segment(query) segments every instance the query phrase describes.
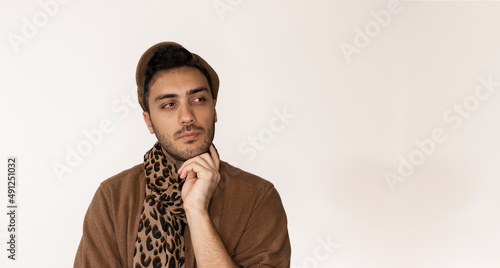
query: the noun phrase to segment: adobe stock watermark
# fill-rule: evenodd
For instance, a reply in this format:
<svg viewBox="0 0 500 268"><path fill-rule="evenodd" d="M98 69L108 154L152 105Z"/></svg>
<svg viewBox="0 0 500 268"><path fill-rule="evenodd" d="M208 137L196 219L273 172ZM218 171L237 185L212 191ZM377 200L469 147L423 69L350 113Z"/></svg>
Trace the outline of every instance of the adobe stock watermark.
<svg viewBox="0 0 500 268"><path fill-rule="evenodd" d="M373 18L367 22L362 29L358 27L354 28L355 36L354 34L353 45L346 42L343 42L339 45L342 52L348 63L352 63L352 56L355 54L360 54L362 50L368 47L374 38L375 38L381 34L383 28L385 28L389 25L392 20L393 16L401 13L403 9L403 6L401 6L400 0L392 0L387 3L387 8L383 10L376 11L372 10L370 13Z"/></svg>
<svg viewBox="0 0 500 268"><path fill-rule="evenodd" d="M52 161L51 165L54 172L59 181L62 182L66 173L71 173L84 161L84 157L88 156L93 152L94 148L102 144L106 136L112 133L115 129L115 122L109 118L106 117L101 119L95 128L85 129L82 131L83 139L79 140L74 147L70 146L66 146L66 155L63 162L56 161ZM111 111L116 114L120 120L125 120L130 115L131 110L138 109L139 105L137 101L133 101L133 99L136 95L136 88L127 93L122 94L118 99L114 100L111 104Z"/></svg>
<svg viewBox="0 0 500 268"><path fill-rule="evenodd" d="M229 12L233 12L235 8L241 5L244 0L214 0L212 4L214 8L214 9L221 21L225 20L225 13Z"/></svg>
<svg viewBox="0 0 500 268"><path fill-rule="evenodd" d="M432 130L429 138L425 138L421 140L415 139L414 141L416 148L409 153L408 157L398 156L398 165L397 172L387 171L384 176L392 192L396 191L396 185L406 181L414 172L416 167L420 166L425 162L427 158L435 153L439 144L444 143L448 138L448 136L443 128L437 127ZM460 103L454 103L452 107L445 110L442 116L444 122L451 125L451 130L456 130L462 125L463 121L471 116L480 106L480 103L490 98L492 94L496 91L496 87L500 87L500 82L494 82L491 74L486 77L478 77L479 82L472 93L465 97Z"/></svg>
<svg viewBox="0 0 500 268"><path fill-rule="evenodd" d="M318 238L316 239L317 243L313 251L313 255L309 257L303 259L299 266L293 265L292 264L291 268L316 268L320 267L320 263L327 261L331 257L337 248L338 249L341 245L333 241L332 237L329 234L326 239Z"/></svg>
<svg viewBox="0 0 500 268"><path fill-rule="evenodd" d="M40 9L33 14L30 19L26 17L22 17L22 25L19 33L10 32L6 35L9 41L16 54L20 52L20 46L28 44L29 40L35 37L38 33L40 29L45 27L49 22L50 18L54 18L59 12L62 5L65 5L72 0L42 0L38 2Z"/></svg>
<svg viewBox="0 0 500 268"><path fill-rule="evenodd" d="M263 151L269 143L271 143L274 139L276 134L282 132L290 123L292 119L296 118L296 115L288 113L286 106L279 110L276 108L273 109L273 117L269 120L268 127L264 127L258 131L255 135L250 135L246 140L241 142L238 146L238 152L242 155L246 155L248 161L254 160L259 151Z"/></svg>

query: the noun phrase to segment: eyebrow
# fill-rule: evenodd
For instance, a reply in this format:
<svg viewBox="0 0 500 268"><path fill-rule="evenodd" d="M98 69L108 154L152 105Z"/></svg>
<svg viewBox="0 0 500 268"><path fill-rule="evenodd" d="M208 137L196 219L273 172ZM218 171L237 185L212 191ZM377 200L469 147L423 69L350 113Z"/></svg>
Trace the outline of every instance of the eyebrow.
<svg viewBox="0 0 500 268"><path fill-rule="evenodd" d="M197 93L200 92L207 92L209 91L208 88L204 87L200 87L198 88L192 89L186 92L186 96L192 95ZM154 102L160 101L160 100L168 98L177 98L180 96L177 94L161 94L155 98Z"/></svg>

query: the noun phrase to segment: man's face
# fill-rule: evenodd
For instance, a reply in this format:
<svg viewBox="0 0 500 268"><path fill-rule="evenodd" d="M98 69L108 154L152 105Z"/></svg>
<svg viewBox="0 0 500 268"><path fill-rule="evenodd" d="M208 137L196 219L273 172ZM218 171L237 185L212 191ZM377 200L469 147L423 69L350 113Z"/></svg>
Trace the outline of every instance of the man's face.
<svg viewBox="0 0 500 268"><path fill-rule="evenodd" d="M215 101L212 97L207 79L199 70L193 67L184 66L156 73L150 83L148 101L150 112L143 112L144 118L150 132L155 134L164 150L177 160L182 162L188 159L201 154L207 152L213 140L216 120Z"/></svg>

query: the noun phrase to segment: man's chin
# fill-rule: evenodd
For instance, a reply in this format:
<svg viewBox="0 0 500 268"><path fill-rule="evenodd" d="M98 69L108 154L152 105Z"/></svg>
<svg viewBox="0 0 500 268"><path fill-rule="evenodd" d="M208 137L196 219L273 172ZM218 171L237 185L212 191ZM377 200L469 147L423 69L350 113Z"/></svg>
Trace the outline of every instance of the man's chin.
<svg viewBox="0 0 500 268"><path fill-rule="evenodd" d="M183 162L187 160L202 154L208 152L213 138L209 139L204 135L188 141L180 139L173 138L169 139L163 136L157 137L162 147L166 153L170 155L173 159L179 162Z"/></svg>
<svg viewBox="0 0 500 268"><path fill-rule="evenodd" d="M192 144L185 144L183 145L178 147L174 149L170 148L165 148L165 151L172 156L175 160L184 162L185 161L192 158L202 154L208 152L208 148L204 148L208 146L201 145L203 146Z"/></svg>

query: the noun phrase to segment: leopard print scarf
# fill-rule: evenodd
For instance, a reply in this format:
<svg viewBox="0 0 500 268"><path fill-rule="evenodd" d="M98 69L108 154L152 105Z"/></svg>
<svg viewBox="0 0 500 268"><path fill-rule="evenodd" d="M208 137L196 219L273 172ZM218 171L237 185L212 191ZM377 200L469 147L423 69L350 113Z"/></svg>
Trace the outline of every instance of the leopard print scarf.
<svg viewBox="0 0 500 268"><path fill-rule="evenodd" d="M185 259L184 231L186 226L185 212L182 205L181 192L185 180L179 178L174 163L166 157L158 141L144 156L144 166L146 178L146 192L140 219L138 233L136 238L133 265L134 268L159 267L184 267Z"/></svg>

